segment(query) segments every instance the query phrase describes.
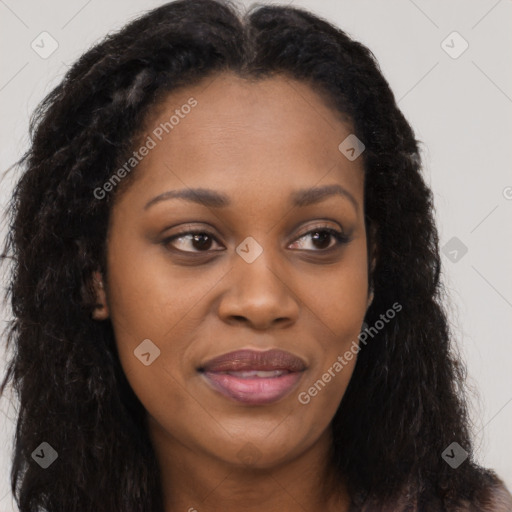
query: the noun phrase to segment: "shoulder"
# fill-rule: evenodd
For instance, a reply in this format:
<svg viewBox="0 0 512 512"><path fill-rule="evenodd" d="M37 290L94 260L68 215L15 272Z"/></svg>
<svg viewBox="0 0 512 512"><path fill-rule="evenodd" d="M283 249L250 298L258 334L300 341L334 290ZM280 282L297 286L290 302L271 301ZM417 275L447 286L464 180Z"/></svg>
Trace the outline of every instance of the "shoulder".
<svg viewBox="0 0 512 512"><path fill-rule="evenodd" d="M512 512L512 496L503 481L492 471L487 471L484 484L477 489L470 488L466 490L464 497L458 496L457 498L446 496L444 500L444 510L447 512Z"/></svg>
<svg viewBox="0 0 512 512"><path fill-rule="evenodd" d="M465 489L457 491L453 488L446 488L440 492L419 492L417 487L406 487L392 502L382 503L377 499L364 501L359 507L354 503L350 512L453 512L512 512L512 495L501 479L493 471L486 471L483 482L476 490L472 484L468 484Z"/></svg>
<svg viewBox="0 0 512 512"><path fill-rule="evenodd" d="M512 512L512 496L511 494L503 482L497 477L495 477L494 482L480 492L472 503L467 503L467 508L460 509L461 511L490 512ZM453 511L458 512L458 508Z"/></svg>

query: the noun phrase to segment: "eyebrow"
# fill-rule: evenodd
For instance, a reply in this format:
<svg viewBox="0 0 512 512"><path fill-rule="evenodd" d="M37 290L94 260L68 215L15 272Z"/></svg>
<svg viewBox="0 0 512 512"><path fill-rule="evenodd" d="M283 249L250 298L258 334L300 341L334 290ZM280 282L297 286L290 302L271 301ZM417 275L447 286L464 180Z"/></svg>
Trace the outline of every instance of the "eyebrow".
<svg viewBox="0 0 512 512"><path fill-rule="evenodd" d="M232 203L228 196L214 190L202 188L186 188L188 189L173 190L165 192L153 198L144 206L144 210L146 210L155 204L170 199L181 199L200 204L207 207L218 208L230 206ZM309 205L318 203L332 196L337 195L349 200L358 212L359 204L350 192L338 184L332 184L323 186L297 190L292 192L290 199L292 205L298 207L304 207Z"/></svg>

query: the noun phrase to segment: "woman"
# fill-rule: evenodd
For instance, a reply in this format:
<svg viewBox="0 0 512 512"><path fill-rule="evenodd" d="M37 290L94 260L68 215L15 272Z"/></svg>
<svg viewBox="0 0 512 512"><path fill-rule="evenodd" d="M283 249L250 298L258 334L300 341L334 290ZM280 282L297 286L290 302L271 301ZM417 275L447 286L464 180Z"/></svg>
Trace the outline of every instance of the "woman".
<svg viewBox="0 0 512 512"><path fill-rule="evenodd" d="M419 511L511 511L512 498L496 474L475 464L469 433L461 363L452 355L450 332L441 300L440 263L432 194L422 179L418 145L370 51L333 26L301 9L265 6L242 16L231 5L210 0L180 0L155 9L88 51L42 103L32 124L32 146L20 163L26 167L11 201L12 220L4 256L14 258L10 291L15 319L7 335L15 351L1 390L11 381L21 400L11 485L21 511L191 511L236 510Z"/></svg>

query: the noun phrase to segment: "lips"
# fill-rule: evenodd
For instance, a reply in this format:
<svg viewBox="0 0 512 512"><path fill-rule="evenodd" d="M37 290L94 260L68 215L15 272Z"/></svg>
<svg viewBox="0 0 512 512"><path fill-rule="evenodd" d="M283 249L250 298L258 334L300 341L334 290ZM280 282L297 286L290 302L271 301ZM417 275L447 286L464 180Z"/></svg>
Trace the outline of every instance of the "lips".
<svg viewBox="0 0 512 512"><path fill-rule="evenodd" d="M271 403L281 399L293 389L298 383L306 366L305 362L300 358L288 352L275 349L264 352L246 349L221 355L203 364L198 370L211 388L227 398L246 404L262 404Z"/></svg>
<svg viewBox="0 0 512 512"><path fill-rule="evenodd" d="M288 352L275 349L263 352L246 349L225 354L217 357L205 363L200 369L209 372L224 372L253 371L272 371L279 370L292 372L304 370L306 365L301 359Z"/></svg>

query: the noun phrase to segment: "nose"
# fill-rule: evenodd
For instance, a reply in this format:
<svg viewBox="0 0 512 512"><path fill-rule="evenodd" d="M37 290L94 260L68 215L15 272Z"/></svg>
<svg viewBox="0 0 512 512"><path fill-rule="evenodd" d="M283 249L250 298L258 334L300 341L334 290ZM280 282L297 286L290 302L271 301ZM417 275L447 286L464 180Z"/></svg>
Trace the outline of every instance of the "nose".
<svg viewBox="0 0 512 512"><path fill-rule="evenodd" d="M296 322L299 312L299 303L295 295L289 273L283 271L282 267L270 264L271 257L269 251L263 251L255 261L248 263L235 254L233 267L230 271L227 286L228 290L221 298L218 309L218 315L225 322L231 324L246 324L255 330L267 330L278 326L282 328L291 325Z"/></svg>

